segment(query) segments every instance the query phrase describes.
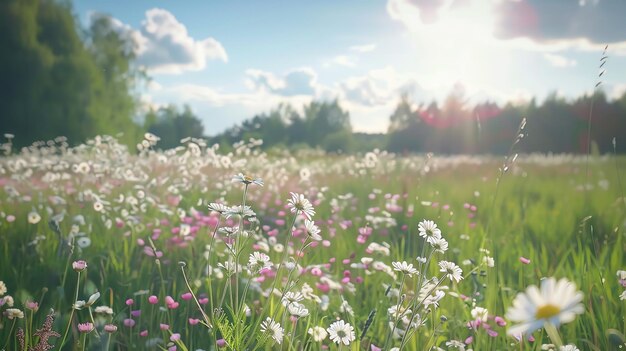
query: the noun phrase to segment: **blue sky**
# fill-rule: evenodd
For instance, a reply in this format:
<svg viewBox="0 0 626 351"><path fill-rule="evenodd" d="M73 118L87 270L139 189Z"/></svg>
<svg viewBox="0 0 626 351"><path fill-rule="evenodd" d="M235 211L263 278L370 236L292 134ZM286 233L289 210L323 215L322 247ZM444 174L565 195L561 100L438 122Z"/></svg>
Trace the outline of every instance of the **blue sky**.
<svg viewBox="0 0 626 351"><path fill-rule="evenodd" d="M138 63L145 67L152 79L149 85L140 89L144 108L173 104L188 104L204 123L206 135L213 135L258 113L267 112L280 103L289 103L298 108L311 101L337 99L350 114L355 131L383 132L401 94L406 92L415 104L443 99L452 92L463 92L469 103L478 101L519 102L535 97L542 99L553 91L569 99L591 91L597 79L599 59L605 44L609 44L609 56L603 86L608 96L618 96L626 91L626 23L621 17L626 11L626 0L468 0L274 1L109 1L81 0L74 2L74 9L85 27L94 13L107 13L115 19L116 27L135 41Z"/></svg>

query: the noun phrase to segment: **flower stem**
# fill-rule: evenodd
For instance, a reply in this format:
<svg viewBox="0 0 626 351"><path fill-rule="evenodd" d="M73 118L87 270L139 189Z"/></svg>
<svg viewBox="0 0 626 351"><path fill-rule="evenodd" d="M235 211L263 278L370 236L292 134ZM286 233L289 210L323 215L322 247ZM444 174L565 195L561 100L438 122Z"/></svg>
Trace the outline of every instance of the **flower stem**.
<svg viewBox="0 0 626 351"><path fill-rule="evenodd" d="M550 338L556 345L559 350L563 345L563 343L557 330L554 324L548 322L546 323L545 323L544 327L547 333Z"/></svg>
<svg viewBox="0 0 626 351"><path fill-rule="evenodd" d="M75 310L74 306L78 298L79 289L81 272L79 271L78 270L78 274L76 286L74 300L73 299L72 307L69 320L61 343L60 342L60 347L61 349L64 345L71 326Z"/></svg>

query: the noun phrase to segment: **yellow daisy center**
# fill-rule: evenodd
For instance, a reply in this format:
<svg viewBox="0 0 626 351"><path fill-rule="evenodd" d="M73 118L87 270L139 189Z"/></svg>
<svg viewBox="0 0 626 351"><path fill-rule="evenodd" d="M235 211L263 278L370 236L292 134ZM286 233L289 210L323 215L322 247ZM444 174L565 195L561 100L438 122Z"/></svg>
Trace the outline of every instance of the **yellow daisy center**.
<svg viewBox="0 0 626 351"><path fill-rule="evenodd" d="M559 307L551 304L547 304L538 308L535 314L535 318L538 319L548 319L560 313L560 311L561 311Z"/></svg>

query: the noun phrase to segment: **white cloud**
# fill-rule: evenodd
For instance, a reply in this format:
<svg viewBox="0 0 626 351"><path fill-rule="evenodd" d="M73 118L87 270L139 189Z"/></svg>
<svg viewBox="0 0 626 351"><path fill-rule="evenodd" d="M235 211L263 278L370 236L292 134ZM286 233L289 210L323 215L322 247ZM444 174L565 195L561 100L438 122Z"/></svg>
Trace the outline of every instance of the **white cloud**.
<svg viewBox="0 0 626 351"><path fill-rule="evenodd" d="M573 59L569 59L563 56L555 54L547 53L543 55L545 56L544 57L552 66L562 68L568 67L572 67L577 65L577 61Z"/></svg>
<svg viewBox="0 0 626 351"><path fill-rule="evenodd" d="M187 71L197 71L205 69L207 61L214 60L228 61L227 53L221 43L215 39L210 37L200 40L196 40L190 36L184 24L180 23L172 13L163 9L155 8L148 10L139 30L133 28L116 19L112 19L116 30L132 38L135 44L134 50L137 56L137 62L145 67L152 73L160 73L175 74Z"/></svg>
<svg viewBox="0 0 626 351"><path fill-rule="evenodd" d="M316 95L318 86L317 81L317 75L315 71L309 68L299 68L289 72L282 77L278 77L273 73L255 69L250 69L246 71L247 78L246 85L251 89L259 91L264 91L275 95L286 96L307 95L312 96Z"/></svg>
<svg viewBox="0 0 626 351"><path fill-rule="evenodd" d="M376 49L377 45L373 43L371 43L369 44L359 45L351 46L349 49L352 51L360 53L364 53L373 51Z"/></svg>
<svg viewBox="0 0 626 351"><path fill-rule="evenodd" d="M348 67L355 67L356 65L355 61L353 59L346 55L339 55L335 57L334 57L331 63L334 64L341 66Z"/></svg>

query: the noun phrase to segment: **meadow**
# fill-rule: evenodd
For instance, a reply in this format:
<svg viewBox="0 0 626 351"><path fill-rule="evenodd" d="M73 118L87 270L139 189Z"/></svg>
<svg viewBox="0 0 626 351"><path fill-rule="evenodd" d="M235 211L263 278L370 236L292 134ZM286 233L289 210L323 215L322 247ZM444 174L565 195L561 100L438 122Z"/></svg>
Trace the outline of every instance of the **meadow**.
<svg viewBox="0 0 626 351"><path fill-rule="evenodd" d="M425 155L403 156L376 150L358 155L330 155L315 151L261 150L259 139L237 143L230 153L197 139L186 139L177 149L157 152L158 138L147 133L137 153L129 151L112 137L99 137L73 148L62 138L10 153L0 159L0 350L394 350L621 350L626 348L626 259L626 201L624 197L626 158L617 156L518 155L482 157Z"/></svg>

